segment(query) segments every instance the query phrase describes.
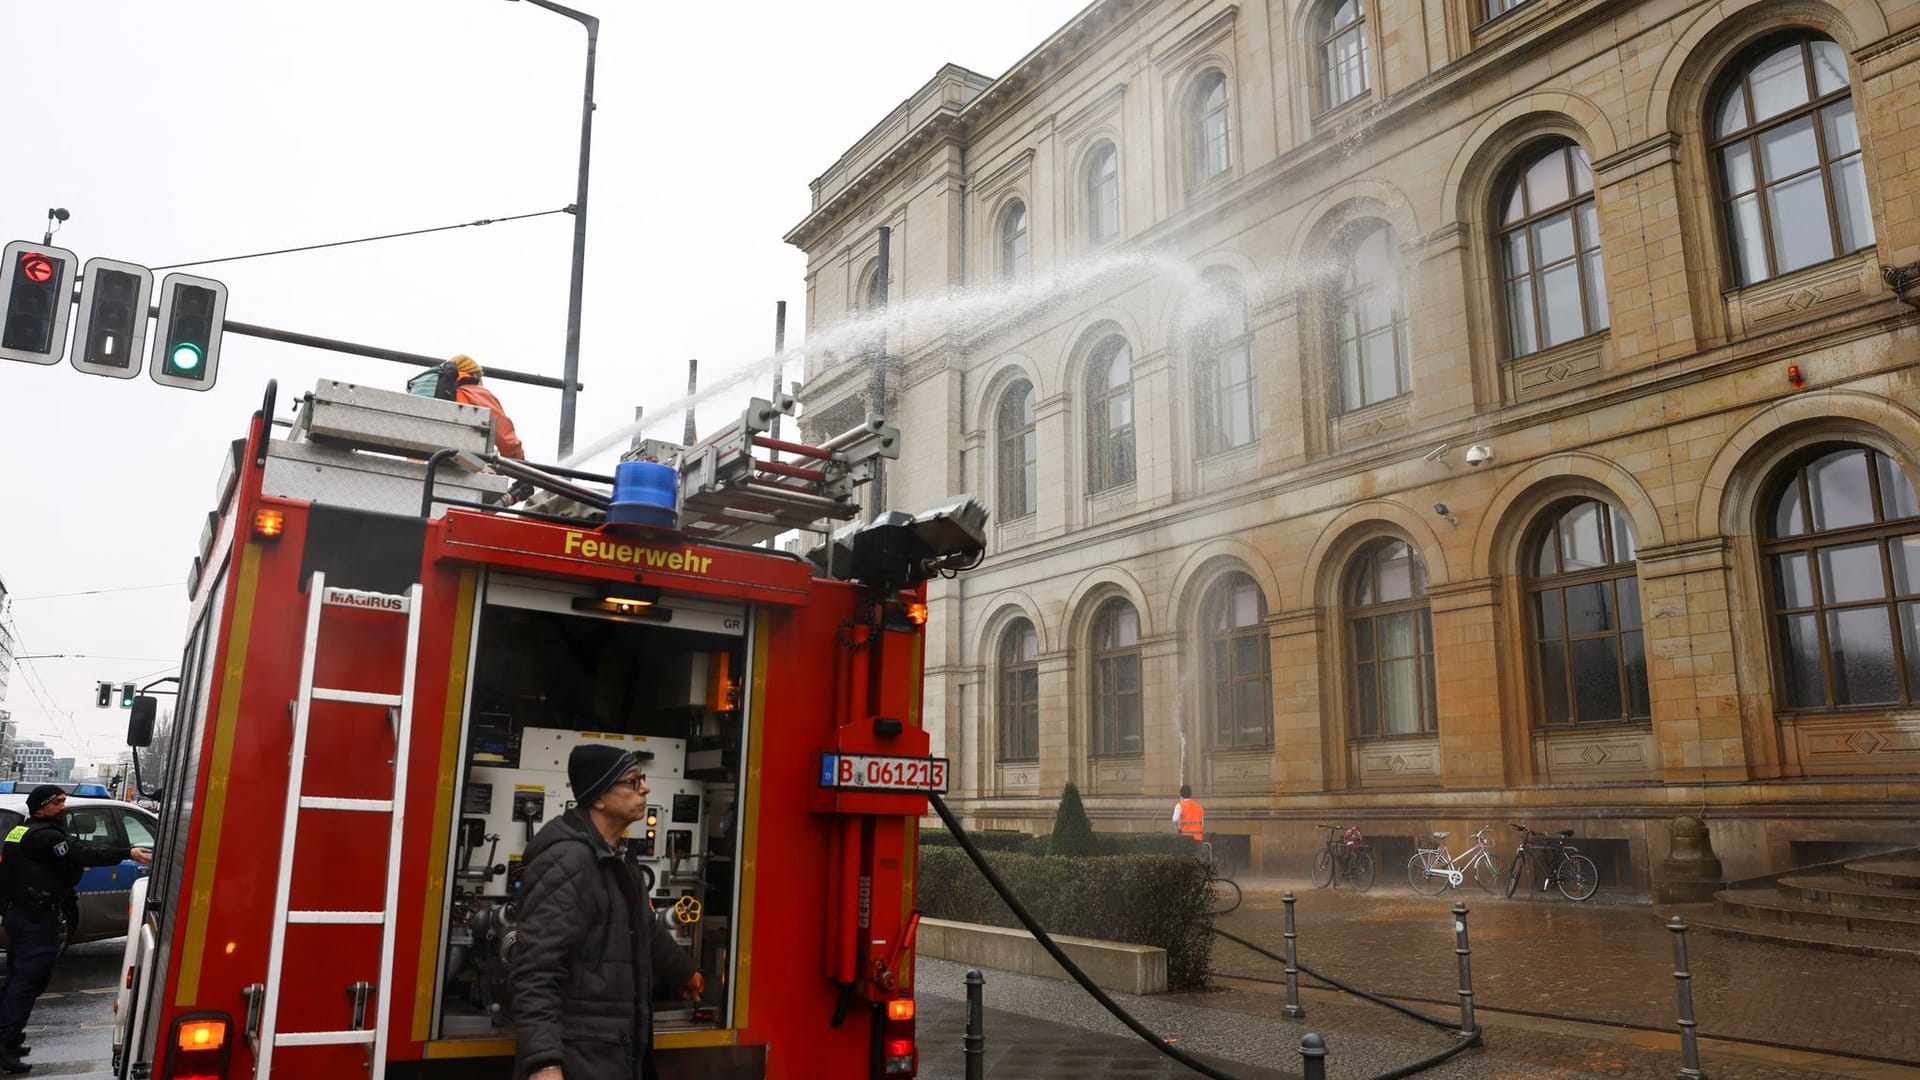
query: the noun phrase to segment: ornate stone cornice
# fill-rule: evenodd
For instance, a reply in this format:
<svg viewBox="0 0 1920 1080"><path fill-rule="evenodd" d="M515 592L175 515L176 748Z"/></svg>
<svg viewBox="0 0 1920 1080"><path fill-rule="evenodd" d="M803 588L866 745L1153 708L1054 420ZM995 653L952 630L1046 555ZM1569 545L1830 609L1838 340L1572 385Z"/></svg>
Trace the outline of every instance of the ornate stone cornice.
<svg viewBox="0 0 1920 1080"><path fill-rule="evenodd" d="M996 112L1043 82L1056 69L1079 56L1098 39L1124 25L1131 14L1149 0L1106 0L1094 4L966 102L945 102L931 115L900 137L898 142L850 178L844 187L821 202L783 238L788 243L807 250L841 220L847 210L888 187L902 168L939 142L963 144L980 125L990 122ZM844 165L901 114L896 109L836 164ZM953 73L975 74L949 65L934 81Z"/></svg>

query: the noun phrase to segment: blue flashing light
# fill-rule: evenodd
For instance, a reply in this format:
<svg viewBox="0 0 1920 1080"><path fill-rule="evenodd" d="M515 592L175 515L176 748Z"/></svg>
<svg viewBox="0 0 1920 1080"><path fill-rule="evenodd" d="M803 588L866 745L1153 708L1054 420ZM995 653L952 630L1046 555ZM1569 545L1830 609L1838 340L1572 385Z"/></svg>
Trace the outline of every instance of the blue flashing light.
<svg viewBox="0 0 1920 1080"><path fill-rule="evenodd" d="M654 462L623 462L616 466L611 504L608 516L609 524L644 526L663 529L677 528L677 500L679 485L679 471L669 466Z"/></svg>

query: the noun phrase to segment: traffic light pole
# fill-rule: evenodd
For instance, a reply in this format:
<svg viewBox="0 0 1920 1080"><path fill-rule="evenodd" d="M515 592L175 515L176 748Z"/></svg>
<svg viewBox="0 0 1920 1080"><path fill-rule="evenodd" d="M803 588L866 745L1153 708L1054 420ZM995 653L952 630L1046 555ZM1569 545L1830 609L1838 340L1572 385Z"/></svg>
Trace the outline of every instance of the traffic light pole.
<svg viewBox="0 0 1920 1080"><path fill-rule="evenodd" d="M224 324L224 332L422 367L432 367L444 362L446 357L436 357L273 328L227 320ZM485 372L489 381L507 381L548 388L560 388L570 394L584 388L580 384L547 376L521 372L487 365Z"/></svg>
<svg viewBox="0 0 1920 1080"><path fill-rule="evenodd" d="M573 210L575 220L558 445L558 457L563 460L573 454L577 387L582 312L592 118L594 109L593 92L599 21L596 17L549 0L527 0L532 4L564 16L581 24L586 31L587 45L576 198Z"/></svg>

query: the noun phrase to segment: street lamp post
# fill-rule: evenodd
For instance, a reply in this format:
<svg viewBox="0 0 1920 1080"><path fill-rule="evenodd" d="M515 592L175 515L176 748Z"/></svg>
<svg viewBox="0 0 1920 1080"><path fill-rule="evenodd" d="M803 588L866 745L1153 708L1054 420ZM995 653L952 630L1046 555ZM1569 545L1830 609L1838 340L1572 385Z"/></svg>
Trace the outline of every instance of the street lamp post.
<svg viewBox="0 0 1920 1080"><path fill-rule="evenodd" d="M580 23L586 31L587 46L576 198L573 210L575 221L558 445L558 455L562 460L571 455L574 445L586 234L592 118L594 109L593 90L599 19L549 0L526 0L536 6L555 12Z"/></svg>

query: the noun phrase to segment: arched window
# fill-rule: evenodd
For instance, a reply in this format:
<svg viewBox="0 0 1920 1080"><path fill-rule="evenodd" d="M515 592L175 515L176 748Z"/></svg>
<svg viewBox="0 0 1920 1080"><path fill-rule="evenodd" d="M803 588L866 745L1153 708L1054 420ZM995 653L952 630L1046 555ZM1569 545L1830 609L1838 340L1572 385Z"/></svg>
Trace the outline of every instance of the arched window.
<svg viewBox="0 0 1920 1080"><path fill-rule="evenodd" d="M1019 618L1002 633L997 658L999 698L998 703L999 759L1005 761L1029 761L1039 759L1037 636L1031 621Z"/></svg>
<svg viewBox="0 0 1920 1080"><path fill-rule="evenodd" d="M1037 507L1036 466L1037 450L1034 389L1028 381L1020 380L1007 388L1000 398L996 421L996 440L998 451L999 516L1003 520L1015 520L1035 514Z"/></svg>
<svg viewBox="0 0 1920 1080"><path fill-rule="evenodd" d="M1023 202L1015 201L1002 212L999 232L1000 248L1000 266L1002 281L1015 281L1024 278L1028 272L1029 256L1028 213Z"/></svg>
<svg viewBox="0 0 1920 1080"><path fill-rule="evenodd" d="M1844 50L1831 40L1802 34L1765 41L1729 72L1713 100L1711 130L1722 183L1723 206L1737 280L1743 286L1871 246L1875 239Z"/></svg>
<svg viewBox="0 0 1920 1080"><path fill-rule="evenodd" d="M1202 456L1251 444L1257 436L1255 379L1246 296L1235 284L1217 281L1209 290L1195 321L1194 348L1199 413L1197 425Z"/></svg>
<svg viewBox="0 0 1920 1080"><path fill-rule="evenodd" d="M1416 735L1438 731L1432 630L1424 565L1407 543L1387 537L1368 544L1349 572L1345 596L1348 614L1354 736L1359 737Z"/></svg>
<svg viewBox="0 0 1920 1080"><path fill-rule="evenodd" d="M1343 411L1351 411L1410 392L1411 384L1406 312L1398 272L1398 243L1393 229L1380 221L1368 221L1348 231L1346 267L1335 306L1336 354L1339 358Z"/></svg>
<svg viewBox="0 0 1920 1080"><path fill-rule="evenodd" d="M1095 493L1133 482L1135 476L1133 402L1131 375L1131 347L1123 337L1113 335L1102 340L1094 349L1089 361L1086 385L1088 408L1088 491Z"/></svg>
<svg viewBox="0 0 1920 1080"><path fill-rule="evenodd" d="M1225 75L1216 70L1208 72L1199 79L1189 93L1186 126L1189 138L1188 159L1188 186L1197 186L1227 172L1230 166L1228 93Z"/></svg>
<svg viewBox="0 0 1920 1080"><path fill-rule="evenodd" d="M1636 544L1625 515L1618 509L1589 497L1562 502L1550 509L1535 533L1529 551L1527 582L1541 723L1548 727L1640 721L1651 718L1636 563Z"/></svg>
<svg viewBox="0 0 1920 1080"><path fill-rule="evenodd" d="M1852 445L1828 445L1811 450L1780 472L1763 504L1762 549L1770 580L1768 598L1779 665L1781 702L1789 710L1820 710L1866 705L1909 705L1920 700L1920 519L1920 501L1900 464L1874 450Z"/></svg>
<svg viewBox="0 0 1920 1080"><path fill-rule="evenodd" d="M1366 0L1332 0L1323 7L1319 25L1320 59L1323 72L1323 108L1330 109L1363 95L1369 88L1367 53Z"/></svg>
<svg viewBox="0 0 1920 1080"><path fill-rule="evenodd" d="M1139 617L1131 602L1117 597L1104 602L1095 615L1092 637L1094 710L1094 753L1098 755L1128 755L1142 753L1143 713Z"/></svg>
<svg viewBox="0 0 1920 1080"><path fill-rule="evenodd" d="M1218 748L1260 747L1272 744L1270 650L1265 624L1266 609L1264 596L1255 581L1244 573L1235 572L1224 575L1210 586L1201 608L1201 631L1207 640L1207 674L1211 691L1210 711L1213 745Z"/></svg>
<svg viewBox="0 0 1920 1080"><path fill-rule="evenodd" d="M863 274L859 296L865 312L877 313L885 310L888 304L888 285L879 272L879 264L877 260L869 264Z"/></svg>
<svg viewBox="0 0 1920 1080"><path fill-rule="evenodd" d="M1501 191L1499 245L1503 270L1510 356L1518 357L1601 331L1610 325L1591 173L1584 148L1563 139L1537 145L1515 162Z"/></svg>
<svg viewBox="0 0 1920 1080"><path fill-rule="evenodd" d="M1117 152L1111 142L1103 142L1090 154L1085 174L1085 190L1087 221L1087 236L1090 244L1102 244L1117 237L1119 232L1119 185Z"/></svg>

